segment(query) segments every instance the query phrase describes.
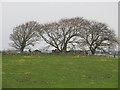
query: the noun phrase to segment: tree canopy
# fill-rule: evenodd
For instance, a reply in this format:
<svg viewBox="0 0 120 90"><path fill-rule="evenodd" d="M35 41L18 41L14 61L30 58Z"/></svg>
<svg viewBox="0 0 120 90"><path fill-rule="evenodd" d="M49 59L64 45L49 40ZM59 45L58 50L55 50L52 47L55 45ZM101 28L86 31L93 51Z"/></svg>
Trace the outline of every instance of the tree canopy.
<svg viewBox="0 0 120 90"><path fill-rule="evenodd" d="M78 46L85 49L89 48L92 54L95 54L96 50L101 50L105 51L107 47L114 45L116 42L117 44L117 38L115 33L107 24L99 22L89 20L85 19L82 17L76 17L72 18L69 18L61 19L57 22L54 22L42 24L32 21L33 22L28 22L24 24L18 26L13 29L13 33L10 36L11 40L13 41L11 45L15 48L21 50L19 51L23 52L24 48L29 45L33 45L37 42L35 41L40 41L42 40L37 38L42 38L46 43L55 48L59 52L66 52L68 48L76 47Z"/></svg>
<svg viewBox="0 0 120 90"><path fill-rule="evenodd" d="M10 45L18 50L20 50L20 52L23 52L25 48L26 47L30 45L35 46L33 45L37 42L35 41L38 41L38 38L37 38L35 29L37 29L38 23L34 21L29 21L31 22L25 22L27 23L18 26L13 29L13 33L10 35L10 39L13 41L10 43Z"/></svg>

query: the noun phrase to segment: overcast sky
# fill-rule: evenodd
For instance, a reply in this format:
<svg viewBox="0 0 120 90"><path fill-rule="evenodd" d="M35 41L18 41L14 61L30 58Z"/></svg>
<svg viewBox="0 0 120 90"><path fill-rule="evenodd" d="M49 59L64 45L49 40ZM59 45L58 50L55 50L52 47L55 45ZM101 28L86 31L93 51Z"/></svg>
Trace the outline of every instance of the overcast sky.
<svg viewBox="0 0 120 90"><path fill-rule="evenodd" d="M9 43L11 42L9 38L9 36L12 32L13 28L14 27L20 24L24 23L28 21L37 21L41 23L45 23L55 21L57 21L62 18L68 18L75 17L77 16L87 18L85 19L93 20L106 23L113 29L114 29L117 35L118 31L118 9L117 2L84 2L86 3L80 2L62 2L64 3L57 2L53 2L41 3L43 2L35 3L28 3L23 2L25 3L2 3L2 43L3 47L1 48L0 46L0 51L1 49L3 50L10 49ZM45 42L44 44L36 45L35 48L40 48L44 47Z"/></svg>

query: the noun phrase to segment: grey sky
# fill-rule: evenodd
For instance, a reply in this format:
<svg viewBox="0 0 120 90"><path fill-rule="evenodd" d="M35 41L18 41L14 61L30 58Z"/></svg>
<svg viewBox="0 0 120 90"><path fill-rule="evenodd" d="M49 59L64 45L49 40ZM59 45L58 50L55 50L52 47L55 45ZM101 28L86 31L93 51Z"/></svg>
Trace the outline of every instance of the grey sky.
<svg viewBox="0 0 120 90"><path fill-rule="evenodd" d="M79 16L79 17L83 17L87 19L94 20L101 22L107 23L111 28L115 30L116 34L118 33L118 9L117 2L100 2L84 2L86 3L80 2L62 2L64 3L56 2L50 2L44 3L40 2L36 3L27 3L23 2L25 3L2 3L2 33L3 37L2 38L3 44L2 44L3 46L0 50L2 49L6 49L5 50L10 48L9 43L10 43L9 36L12 32L13 27L14 27L20 24L24 23L28 21L33 21L31 20L37 21L41 23L45 23L53 21L57 21L62 18L69 18ZM36 48L41 48L45 46L42 44L38 45L37 44Z"/></svg>

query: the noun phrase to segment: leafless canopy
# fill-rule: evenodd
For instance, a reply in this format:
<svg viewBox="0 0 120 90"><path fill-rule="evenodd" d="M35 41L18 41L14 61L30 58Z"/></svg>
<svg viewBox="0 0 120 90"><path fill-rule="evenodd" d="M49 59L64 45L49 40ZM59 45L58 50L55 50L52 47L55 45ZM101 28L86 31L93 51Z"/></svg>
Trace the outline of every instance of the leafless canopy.
<svg viewBox="0 0 120 90"><path fill-rule="evenodd" d="M117 39L115 34L114 31L109 28L106 24L93 21L89 21L84 28L85 29L82 29L80 36L80 41L77 43L82 45L88 47L92 54L95 54L96 49L105 51L105 48L110 47L110 46L115 44L116 42L117 44Z"/></svg>
<svg viewBox="0 0 120 90"><path fill-rule="evenodd" d="M76 36L79 36L80 34L79 30L81 29L81 25L84 24L84 20L83 18L75 17L77 18L66 19L62 19L58 22L51 23L42 25L40 25L38 30L39 36L43 38L46 43L47 43L54 47L59 51L62 52L66 52L68 43L70 43L75 40Z"/></svg>
<svg viewBox="0 0 120 90"><path fill-rule="evenodd" d="M81 17L73 17L75 18L66 19L62 19L57 22L48 23L44 24L40 24L36 22L32 21L33 22L28 22L24 24L18 26L14 28L13 32L10 36L10 38L13 42L11 43L12 47L13 47L20 50L22 53L26 46L33 45L38 41L38 37L43 39L46 43L55 48L59 52L66 52L68 48L78 47L78 46L83 49L86 50L88 47L92 54L95 54L96 50L101 50L105 51L105 48L107 48L111 46L112 45L116 44L117 40L116 36L113 30L110 29L106 24L94 21L90 21L85 19ZM41 40L40 38L39 41Z"/></svg>
<svg viewBox="0 0 120 90"><path fill-rule="evenodd" d="M38 25L38 23L34 21L29 21L31 22L28 22L24 24L18 26L13 29L13 32L10 36L11 41L12 39L12 43L10 45L18 50L20 50L20 52L23 52L25 47L31 45L33 46L36 42L37 41L38 41L36 34L36 32L35 32L37 28L36 28Z"/></svg>
<svg viewBox="0 0 120 90"><path fill-rule="evenodd" d="M97 49L105 51L105 49L104 48L114 44L116 42L117 42L115 33L105 24L103 23L92 21L90 21L80 17L74 17L76 18L66 19L61 19L60 21L41 25L40 23L38 31L39 36L43 38L46 43L47 43L54 47L59 51L62 52L66 52L70 44L73 45L74 45L75 42L78 45L76 46L80 46L80 48L85 48L83 49L89 48L89 49L93 55Z"/></svg>

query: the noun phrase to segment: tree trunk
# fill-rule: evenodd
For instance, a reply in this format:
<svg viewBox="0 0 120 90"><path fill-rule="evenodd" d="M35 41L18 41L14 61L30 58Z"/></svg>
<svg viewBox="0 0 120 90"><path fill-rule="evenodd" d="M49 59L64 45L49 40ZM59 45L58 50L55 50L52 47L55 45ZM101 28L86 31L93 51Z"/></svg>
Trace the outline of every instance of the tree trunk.
<svg viewBox="0 0 120 90"><path fill-rule="evenodd" d="M67 43L65 43L63 48L62 51L62 52L66 52L67 50Z"/></svg>
<svg viewBox="0 0 120 90"><path fill-rule="evenodd" d="M95 53L95 51L93 50L91 50L92 55L96 54Z"/></svg>
<svg viewBox="0 0 120 90"><path fill-rule="evenodd" d="M23 53L24 49L24 47L21 47L20 50L21 53Z"/></svg>
<svg viewBox="0 0 120 90"><path fill-rule="evenodd" d="M96 50L92 48L90 48L90 50L92 54L93 55L94 55Z"/></svg>

